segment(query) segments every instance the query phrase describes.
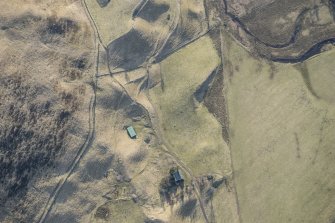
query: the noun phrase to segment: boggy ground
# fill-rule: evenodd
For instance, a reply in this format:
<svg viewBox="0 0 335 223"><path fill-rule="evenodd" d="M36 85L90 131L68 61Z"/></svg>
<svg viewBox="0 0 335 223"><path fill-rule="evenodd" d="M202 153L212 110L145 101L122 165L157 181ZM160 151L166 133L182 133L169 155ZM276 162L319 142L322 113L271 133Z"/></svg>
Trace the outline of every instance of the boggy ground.
<svg viewBox="0 0 335 223"><path fill-rule="evenodd" d="M246 46L261 56L274 61L289 63L301 62L314 55L322 51L322 47L329 42L334 42L335 25L334 18L334 9L331 1L291 1L282 0L278 1L223 1L220 7L217 7L218 13L221 13L226 28L228 28L233 35Z"/></svg>

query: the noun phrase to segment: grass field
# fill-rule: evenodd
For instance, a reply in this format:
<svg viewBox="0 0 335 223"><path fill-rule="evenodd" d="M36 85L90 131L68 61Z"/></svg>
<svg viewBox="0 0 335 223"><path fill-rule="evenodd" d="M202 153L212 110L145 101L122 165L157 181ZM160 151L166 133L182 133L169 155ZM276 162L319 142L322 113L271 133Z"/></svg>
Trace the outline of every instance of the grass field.
<svg viewBox="0 0 335 223"><path fill-rule="evenodd" d="M159 116L162 132L171 150L178 155L185 164L197 175L213 173L223 174L226 167L230 166L229 158L225 156L226 144L223 140L221 134L221 127L217 121L202 104L197 104L194 99L193 95L199 85L205 81L210 74L219 64L219 58L209 37L206 36L172 55L161 63L161 70L163 78L163 84L152 89L149 93L153 104Z"/></svg>
<svg viewBox="0 0 335 223"><path fill-rule="evenodd" d="M270 64L263 60L255 58L228 37L224 40L226 47L225 54L227 63L226 70L231 79L226 79L226 93L230 118L230 125L231 147L233 158L236 184L242 219L244 223L253 222L261 223L270 222L274 223L291 222L316 222L325 223L333 221L335 210L335 180L333 176L335 169L334 157L335 107L326 101L315 97L311 92L301 72L300 66L307 66L310 77L310 83L316 92L329 96L333 86L328 80L333 80L334 52L330 52L310 60L303 65L277 64Z"/></svg>
<svg viewBox="0 0 335 223"><path fill-rule="evenodd" d="M308 75L312 89L315 91L316 95L322 99L331 103L335 103L335 96L334 92L335 80L335 66L334 62L335 54L335 49L326 52L305 62L308 73L304 75Z"/></svg>
<svg viewBox="0 0 335 223"><path fill-rule="evenodd" d="M102 8L99 5L96 0L85 0L88 7L89 11L93 18L97 26L99 32L101 36L102 41L104 45L108 45L112 41L126 33L131 29L132 25L132 14L133 10L140 1L141 0L134 0L130 1L124 0L112 0L106 7Z"/></svg>

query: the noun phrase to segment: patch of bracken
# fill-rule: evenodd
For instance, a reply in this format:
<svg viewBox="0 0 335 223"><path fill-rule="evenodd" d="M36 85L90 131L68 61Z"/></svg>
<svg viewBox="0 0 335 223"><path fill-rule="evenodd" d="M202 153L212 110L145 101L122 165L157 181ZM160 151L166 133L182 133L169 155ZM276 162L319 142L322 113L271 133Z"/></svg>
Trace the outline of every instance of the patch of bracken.
<svg viewBox="0 0 335 223"><path fill-rule="evenodd" d="M60 18L48 17L41 27L39 31L40 37L41 42L45 43L49 43L54 42L59 38L65 38L66 36L70 36L73 34L77 33L79 30L79 26L76 21L66 18Z"/></svg>
<svg viewBox="0 0 335 223"><path fill-rule="evenodd" d="M72 66L78 69L82 70L86 68L87 66L87 62L88 62L86 58L79 58L72 61Z"/></svg>
<svg viewBox="0 0 335 223"><path fill-rule="evenodd" d="M130 161L133 163L139 163L143 161L147 156L147 152L148 153L145 149L142 149L132 155L130 158Z"/></svg>
<svg viewBox="0 0 335 223"><path fill-rule="evenodd" d="M31 28L32 26L33 25L42 20L43 19L39 16L31 14L27 13L29 14L22 15L22 16L11 19L1 19L0 24L1 24L1 28L2 30L13 29L20 29Z"/></svg>
<svg viewBox="0 0 335 223"><path fill-rule="evenodd" d="M26 191L28 183L39 170L43 168L52 166L57 156L63 149L63 142L66 135L66 130L71 116L71 112L56 105L57 98L51 97L48 89L28 82L25 75L15 74L9 76L3 75L0 79L0 101L6 103L0 103L0 186L3 190L0 193L0 201L4 202L9 198L21 195Z"/></svg>
<svg viewBox="0 0 335 223"><path fill-rule="evenodd" d="M182 183L179 185L176 184L172 175L173 174L169 174L169 175L163 178L160 183L159 188L160 197L163 202L166 202L171 205L174 203L173 198L176 194L178 190L178 188L182 189L184 188L184 184Z"/></svg>
<svg viewBox="0 0 335 223"><path fill-rule="evenodd" d="M71 30L77 30L78 28L76 22L72 20L62 18L58 20L52 18L48 18L47 20L47 24L46 29L45 31L49 34L56 35L63 35L67 32Z"/></svg>
<svg viewBox="0 0 335 223"><path fill-rule="evenodd" d="M183 204L181 206L178 212L183 218L187 217L191 217L195 212L197 203L197 200L195 199L191 199L187 201Z"/></svg>

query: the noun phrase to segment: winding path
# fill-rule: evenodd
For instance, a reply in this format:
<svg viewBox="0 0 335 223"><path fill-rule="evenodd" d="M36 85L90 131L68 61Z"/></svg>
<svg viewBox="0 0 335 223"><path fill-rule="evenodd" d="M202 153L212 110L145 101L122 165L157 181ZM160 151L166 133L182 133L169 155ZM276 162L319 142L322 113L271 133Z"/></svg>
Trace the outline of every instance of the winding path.
<svg viewBox="0 0 335 223"><path fill-rule="evenodd" d="M100 41L99 35L96 31L96 29L94 29L95 38L94 38L96 54L96 61L95 72L92 78L93 82L93 94L90 100L89 111L89 131L85 141L83 145L79 149L74 159L71 163L68 169L62 178L56 186L49 198L45 207L38 221L40 223L44 223L53 207L58 196L64 185L69 178L72 174L80 161L83 157L86 152L91 146L94 139L95 133L95 120L96 98L96 94L97 78L99 61ZM82 4L85 5L85 9L87 9L86 5L85 0L82 0ZM89 23L94 24L91 26L96 27L91 19ZM85 11L86 13L90 13L86 10ZM91 15L87 17L92 18ZM96 42L98 38L99 42Z"/></svg>
<svg viewBox="0 0 335 223"><path fill-rule="evenodd" d="M91 146L94 139L95 133L95 119L96 97L96 87L98 75L99 56L100 46L106 49L102 42L95 22L89 11L85 0L80 0L83 6L86 14L94 31L94 36L96 55L96 69L95 73L92 78L94 83L93 90L93 94L90 101L89 112L89 132L83 145L79 149L74 159L66 172L55 188L50 196L41 216L38 221L40 223L44 223L48 217L49 213L51 212L52 208L56 201L59 194L67 180L68 180L74 171L80 161L84 155ZM206 213L205 206L203 200L199 191L199 186L195 177L192 172L178 157L170 148L171 147L165 140L161 133L158 117L154 114L150 114L146 108L144 108L150 115L150 119L151 119L154 127L153 127L162 145L161 151L170 156L174 159L177 164L187 175L191 179L194 186L196 196L199 202L199 205L205 221L206 223L210 222ZM194 42L200 38L206 35L213 29L218 27L212 27L205 32L168 53L164 58L168 57L168 56ZM163 43L163 46L156 49L157 53L152 56L156 57L166 43L167 39L170 37L171 33L175 30L178 23L180 11L179 12L177 15L177 22L171 28L169 33ZM127 94L126 90L119 82L119 85L123 88L125 93ZM180 4L179 0L176 0L178 5L180 10ZM127 71L121 71L116 73L122 73ZM113 76L114 73L107 74Z"/></svg>
<svg viewBox="0 0 335 223"><path fill-rule="evenodd" d="M178 157L178 156L169 149L171 147L165 140L161 133L161 128L159 124L159 120L157 116L157 112L155 110L154 113L149 112L149 110L141 104L137 103L128 93L124 86L111 75L111 76L116 83L122 88L124 92L133 102L138 104L141 108L145 110L148 114L153 127L154 132L155 132L160 144L163 147L158 147L161 151L171 157L176 163L187 175L192 181L193 184L195 189L195 193L199 202L200 207L206 223L210 223L209 222L205 209L205 206L200 194L199 190L199 186L192 172Z"/></svg>

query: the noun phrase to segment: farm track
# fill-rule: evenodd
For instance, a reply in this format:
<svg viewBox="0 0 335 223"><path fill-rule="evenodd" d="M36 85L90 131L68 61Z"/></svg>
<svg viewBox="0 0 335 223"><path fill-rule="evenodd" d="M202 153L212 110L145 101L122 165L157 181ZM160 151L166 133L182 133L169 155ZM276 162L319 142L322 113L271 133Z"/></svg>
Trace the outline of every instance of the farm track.
<svg viewBox="0 0 335 223"><path fill-rule="evenodd" d="M130 72L128 71L121 71L115 72L113 73L110 69L110 73L108 74L99 75L98 77L102 77L105 76L110 75L113 79L116 82L131 99L133 101L143 108L149 115L153 128L153 129L156 133L158 138L161 143L165 148L166 149L160 148L162 152L170 156L180 167L189 177L192 181L194 185L195 191L195 193L199 202L200 207L206 223L210 222L208 219L205 209L204 204L199 191L199 186L196 181L196 179L193 174L191 170L180 160L176 154L171 151L169 144L165 141L160 132L162 132L160 130L159 121L155 114L151 114L144 106L138 103L133 99L131 97L128 93L125 87L118 81L114 78L113 77L113 75L122 73L126 72ZM207 30L207 31L193 39L176 49L168 53L164 58L164 59L169 56L173 53L185 47L199 39L204 36L208 34L212 29ZM136 70L140 68L143 68L143 65L142 65L138 67L130 70L131 71ZM171 32L168 36L172 35L171 34L175 29L175 28L170 31ZM155 64L160 63L155 61L155 62L151 64ZM177 0L179 5L180 4L178 0ZM148 98L150 97L147 94Z"/></svg>
<svg viewBox="0 0 335 223"><path fill-rule="evenodd" d="M242 223L242 219L240 211L240 205L237 191L236 186L235 177L234 164L232 151L230 143L230 140L228 140L227 144L228 144L230 159L231 163L232 177L233 188L234 190L234 194L236 205L238 220L239 223ZM222 26L220 29L220 51L221 51L220 55L221 63L222 67L224 67L224 53L223 55L224 49L224 39L222 33ZM227 100L228 100L225 96L225 102L227 119L229 120L229 115L228 104ZM223 85L225 85L226 79L227 78L223 78ZM227 128L229 132L229 121L227 123ZM223 69L222 72L224 72Z"/></svg>
<svg viewBox="0 0 335 223"><path fill-rule="evenodd" d="M178 155L173 152L172 152L170 144L166 141L162 135L161 131L160 122L156 111L154 111L154 115L148 111L153 128L155 132L162 147L158 148L164 153L168 155L173 158L173 159L176 163L188 176L192 181L193 185L195 189L195 193L199 202L200 207L206 223L210 222L208 218L205 210L205 206L200 194L199 189L200 188L193 173L192 172L183 161L179 159ZM149 95L147 95L149 99L150 101L150 99Z"/></svg>
<svg viewBox="0 0 335 223"><path fill-rule="evenodd" d="M106 50L107 48L103 43L101 37L101 36L98 29L95 21L89 10L87 5L86 0L81 0L81 2L85 10L87 16L90 22L92 27L95 32L95 42L97 38L101 46Z"/></svg>
<svg viewBox="0 0 335 223"><path fill-rule="evenodd" d="M176 30L180 20L180 16L182 12L181 11L181 7L180 0L175 0L176 2L176 6L178 7L176 10L176 14L174 17L173 21L171 22L170 29L161 46L159 47L158 47L160 40L161 39L158 39L154 50L153 53L152 57L154 58L154 61L156 61L157 56L161 53L168 41L171 36L175 30Z"/></svg>
<svg viewBox="0 0 335 223"><path fill-rule="evenodd" d="M137 103L128 93L125 87L111 75L111 76L116 83L122 88L124 92L132 101L136 103L140 106L148 113L153 129L156 134L161 145L165 147L165 149L161 148L159 148L162 152L170 156L177 164L188 176L193 181L197 198L199 202L202 213L204 217L206 223L210 223L209 222L204 206L199 190L199 185L198 185L192 172L178 157L175 153L172 152L169 145L164 139L161 135L160 127L158 118L156 118L156 111L155 114L150 113L147 108L146 108L141 104ZM147 95L147 96L150 102L150 99L148 95Z"/></svg>
<svg viewBox="0 0 335 223"><path fill-rule="evenodd" d="M163 59L158 61L152 62L152 64L158 64L171 55L176 52L186 47L196 41L210 33L210 32L219 27L212 27L210 28L201 34L191 40L187 42L175 49L169 52L165 55ZM139 66L132 69L126 70L116 71L114 72L110 71L109 73L99 74L98 73L98 78L111 75L111 76L119 74L134 71L142 68L146 68L142 65Z"/></svg>
<svg viewBox="0 0 335 223"><path fill-rule="evenodd" d="M81 1L91 25L94 31L95 39L94 37L96 52L97 50L96 72L93 78L94 85L93 90L93 95L90 101L89 114L89 132L83 145L79 149L75 158L72 162L65 175L58 183L50 196L41 216L38 221L40 223L44 223L52 209L52 208L56 201L58 196L64 185L69 178L72 174L80 161L84 155L91 146L94 139L95 133L95 119L96 97L96 89L97 79L100 77L109 75L113 76L114 74L123 73L129 71L119 71L117 72L99 75L98 71L99 59L99 45L106 49L101 40L100 35L95 22L89 11L85 0ZM204 203L201 197L199 190L199 186L191 170L180 160L176 154L172 152L169 145L160 134L159 125L159 120L155 121L150 114L150 118L153 123L154 129L157 133L160 140L163 146L160 150L173 158L177 164L188 176L191 179L195 189L195 193L199 202L200 207L206 223L210 222L207 216L205 209ZM196 41L202 37L208 34L209 32L218 27L212 27L207 30L203 33L191 40L187 42L175 49L169 52L165 55L164 59L169 56L181 49ZM122 87L126 94L128 94L126 90L123 85L116 80L115 81ZM169 31L172 32L167 36L169 37L175 29L175 27ZM143 66L140 66L132 70L143 68ZM168 38L167 37L163 45L164 46ZM148 110L141 105L149 114ZM177 0L179 7L180 2ZM153 63L159 63L158 61ZM162 47L160 47L159 52Z"/></svg>
<svg viewBox="0 0 335 223"><path fill-rule="evenodd" d="M311 9L307 8L303 9L297 17L296 22L295 20L294 30L288 42L281 44L270 44L263 41L258 37L252 33L242 21L236 16L228 11L227 0L222 0L224 4L225 8L224 14L228 16L239 27L248 35L252 37L255 41L267 47L272 48L278 49L287 47L291 46L295 44L298 38L298 34L300 33L302 24L304 17ZM331 44L335 44L335 38L329 38L331 39L326 39L319 42L312 46L304 53L295 57L291 57L281 58L274 57L266 58L274 62L289 63L297 63L302 62L309 58L314 56L320 53L321 49L324 45ZM233 155L231 149L231 145L228 145L230 150L230 155L232 172L233 184L236 202L237 209L237 213L240 223L244 222L241 216L239 200L236 188L234 169ZM224 39L222 34L223 30L221 25L220 30L221 62L224 67L223 51L224 53ZM229 120L229 113L227 113L228 118ZM227 100L226 103L227 106Z"/></svg>
<svg viewBox="0 0 335 223"><path fill-rule="evenodd" d="M95 134L95 119L96 99L96 95L97 77L99 61L99 45L101 41L98 34L96 29L93 29L95 37L94 40L95 50L97 51L96 67L95 73L92 78L93 82L93 94L90 100L89 113L89 131L85 141L83 145L79 149L74 159L71 163L68 169L62 178L56 186L49 198L45 207L38 221L40 223L44 223L46 220L58 196L64 185L69 178L72 174L80 161L91 146L93 142ZM85 1L86 0L82 0L82 3L87 10L87 8ZM91 25L96 28L94 21L90 20ZM85 10L87 14L90 12ZM99 39L99 43L95 40ZM88 16L89 18L93 18L89 15Z"/></svg>
<svg viewBox="0 0 335 223"><path fill-rule="evenodd" d="M84 144L79 149L75 158L72 162L65 175L59 182L48 200L47 204L38 222L41 223L45 222L58 196L64 185L68 179L72 174L85 153L91 146L94 138L95 130L95 112L96 100L95 96L92 96L90 103L90 122L89 133L86 139Z"/></svg>
<svg viewBox="0 0 335 223"><path fill-rule="evenodd" d="M133 14L132 18L134 21L134 18L138 16L148 2L150 0L143 0L139 2L137 6L136 5L134 9L138 11L137 12L136 14Z"/></svg>

